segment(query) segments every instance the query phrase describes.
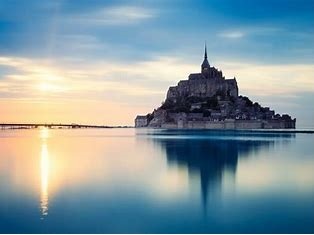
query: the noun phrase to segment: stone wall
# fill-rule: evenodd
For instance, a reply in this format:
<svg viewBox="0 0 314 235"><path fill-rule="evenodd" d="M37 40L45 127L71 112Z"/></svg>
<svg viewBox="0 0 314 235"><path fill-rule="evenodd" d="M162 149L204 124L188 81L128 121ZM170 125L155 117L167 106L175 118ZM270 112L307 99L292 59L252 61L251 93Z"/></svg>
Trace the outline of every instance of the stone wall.
<svg viewBox="0 0 314 235"><path fill-rule="evenodd" d="M269 120L263 123L264 124L263 127L265 129L278 129L295 128L296 120L296 119L292 120Z"/></svg>
<svg viewBox="0 0 314 235"><path fill-rule="evenodd" d="M225 121L207 121L205 125L206 127L206 129L225 129L224 122Z"/></svg>
<svg viewBox="0 0 314 235"><path fill-rule="evenodd" d="M266 121L264 120L241 120L227 119L222 121L193 121L179 120L175 123L163 123L158 126L151 126L154 127L159 127L169 129L178 129L176 128L183 129L278 129L291 128L295 128L295 121L275 120Z"/></svg>
<svg viewBox="0 0 314 235"><path fill-rule="evenodd" d="M148 120L146 116L137 116L135 120L135 127L146 127L148 124Z"/></svg>
<svg viewBox="0 0 314 235"><path fill-rule="evenodd" d="M226 79L218 78L206 79L204 78L196 79L194 75L193 79L185 80L180 81L177 86L169 87L167 94L167 99L176 101L177 98L182 97L194 96L197 97L211 97L215 95L218 91L224 93L222 94L228 95L232 97L238 97L238 88L237 83L235 79ZM201 73L200 76L201 78Z"/></svg>
<svg viewBox="0 0 314 235"><path fill-rule="evenodd" d="M262 121L258 120L236 120L235 123L235 129L261 129L262 127Z"/></svg>
<svg viewBox="0 0 314 235"><path fill-rule="evenodd" d="M162 124L161 127L162 128L167 129L171 129L184 128L182 127L178 127L178 124L174 123L164 123L166 124Z"/></svg>

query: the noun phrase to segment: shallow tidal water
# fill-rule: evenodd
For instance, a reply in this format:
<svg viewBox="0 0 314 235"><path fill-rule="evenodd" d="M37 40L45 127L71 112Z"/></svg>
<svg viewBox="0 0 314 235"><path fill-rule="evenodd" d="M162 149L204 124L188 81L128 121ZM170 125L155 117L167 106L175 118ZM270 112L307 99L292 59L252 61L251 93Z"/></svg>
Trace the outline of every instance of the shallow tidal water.
<svg viewBox="0 0 314 235"><path fill-rule="evenodd" d="M314 233L314 134L236 131L198 131L127 129L74 129L68 130L46 129L32 130L0 130L0 233Z"/></svg>

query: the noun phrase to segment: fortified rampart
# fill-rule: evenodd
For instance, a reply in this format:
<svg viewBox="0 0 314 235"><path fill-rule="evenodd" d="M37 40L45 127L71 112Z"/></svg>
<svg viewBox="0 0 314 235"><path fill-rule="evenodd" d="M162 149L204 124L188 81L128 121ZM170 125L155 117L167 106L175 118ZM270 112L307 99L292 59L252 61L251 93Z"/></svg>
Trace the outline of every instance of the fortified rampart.
<svg viewBox="0 0 314 235"><path fill-rule="evenodd" d="M155 126L155 128L174 129L231 129L229 130L236 129L285 129L289 128L294 129L295 127L295 122L293 121L276 120L272 121L262 120L224 120L220 121L185 121L187 122L180 121L177 123L163 123L159 126Z"/></svg>

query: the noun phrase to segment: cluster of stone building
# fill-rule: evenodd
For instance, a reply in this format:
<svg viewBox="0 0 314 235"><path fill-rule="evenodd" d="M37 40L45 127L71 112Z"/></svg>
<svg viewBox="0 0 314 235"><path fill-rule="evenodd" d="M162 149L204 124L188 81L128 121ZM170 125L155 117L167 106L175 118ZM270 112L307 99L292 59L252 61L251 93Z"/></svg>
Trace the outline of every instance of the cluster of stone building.
<svg viewBox="0 0 314 235"><path fill-rule="evenodd" d="M201 66L201 73L196 73L190 74L188 80L183 80L179 82L177 86L170 87L167 93L167 97L163 105L151 113L144 116L136 116L135 123L136 127L170 128L229 129L274 129L295 128L296 119L292 119L288 114L281 115L276 113L268 107L262 107L257 102L253 103L249 98L238 95L238 88L236 79L225 79L221 71L209 65L207 58L206 46L204 60Z"/></svg>

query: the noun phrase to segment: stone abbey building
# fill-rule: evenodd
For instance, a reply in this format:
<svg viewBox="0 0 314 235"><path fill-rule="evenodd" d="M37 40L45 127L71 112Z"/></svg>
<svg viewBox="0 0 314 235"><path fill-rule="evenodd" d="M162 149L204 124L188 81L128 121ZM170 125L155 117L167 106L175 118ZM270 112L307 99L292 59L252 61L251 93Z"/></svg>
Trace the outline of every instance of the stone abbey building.
<svg viewBox="0 0 314 235"><path fill-rule="evenodd" d="M204 60L201 66L201 73L193 73L189 75L188 80L183 80L179 82L177 86L170 87L167 94L167 99L173 100L174 102L178 99L191 96L197 97L201 97L205 98L214 96L219 92L226 96L230 96L235 98L238 97L238 88L237 83L235 78L231 79L227 79L223 76L222 71L217 70L215 67L211 67L208 61L207 56L207 51L205 46Z"/></svg>
<svg viewBox="0 0 314 235"><path fill-rule="evenodd" d="M150 114L137 116L135 120L135 127L169 128L206 129L276 129L295 128L296 119L292 119L288 114L281 115L276 113L268 107L263 107L256 102L254 103L247 97L239 96L238 86L235 78L231 79L226 79L221 71L210 65L207 58L206 44L205 47L204 59L201 65L201 73L193 73L189 75L188 80L182 80L175 86L169 87L166 99L160 107L156 109Z"/></svg>

